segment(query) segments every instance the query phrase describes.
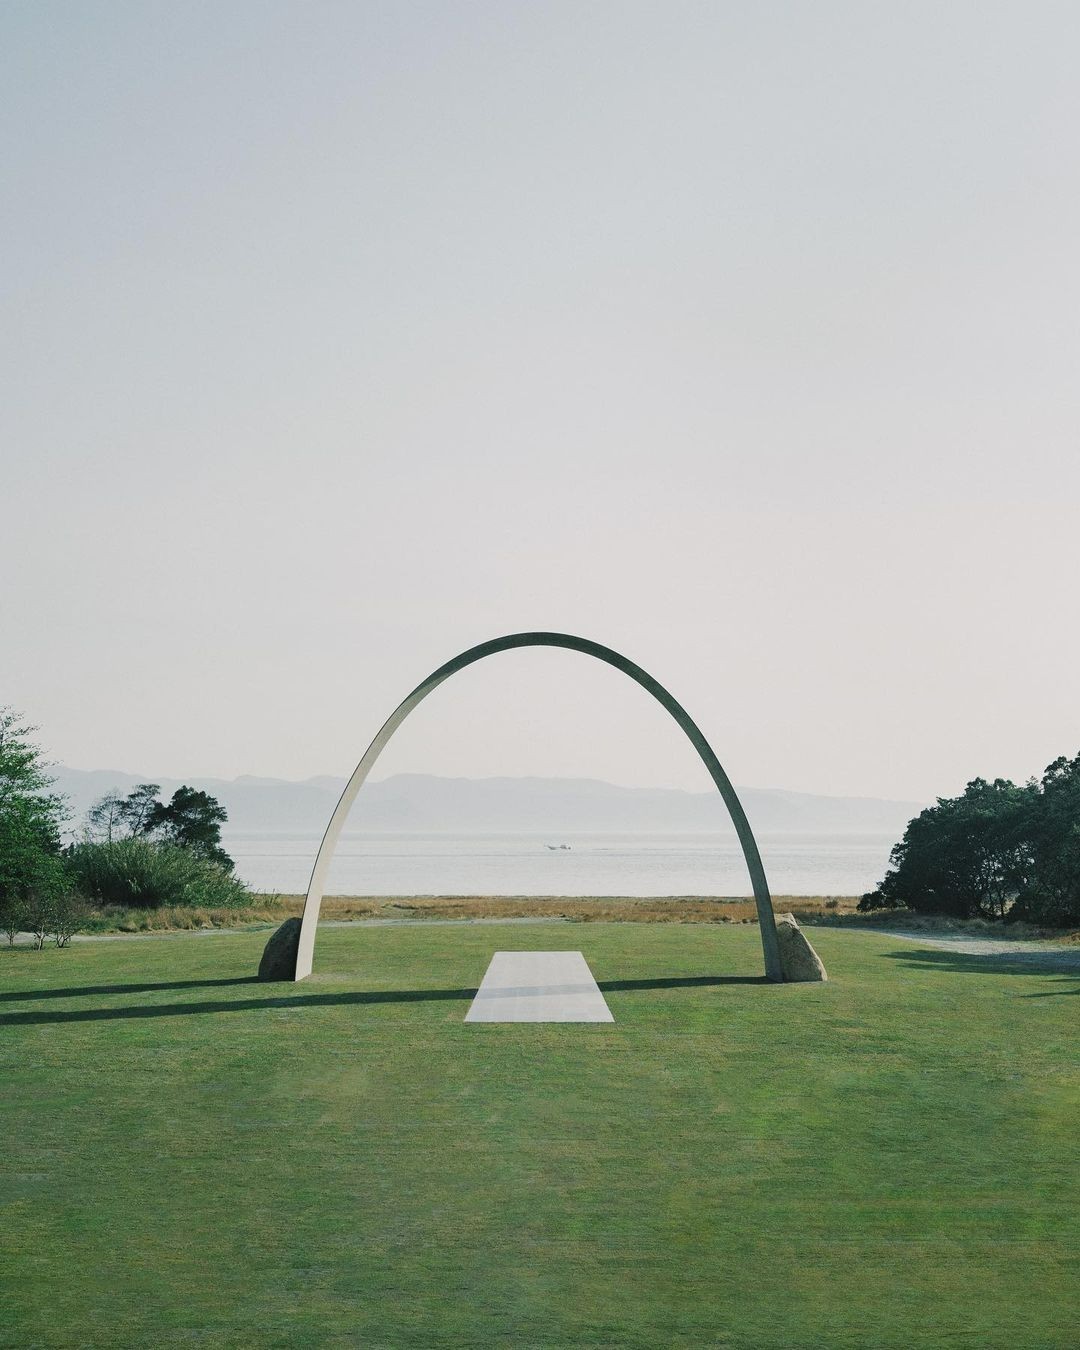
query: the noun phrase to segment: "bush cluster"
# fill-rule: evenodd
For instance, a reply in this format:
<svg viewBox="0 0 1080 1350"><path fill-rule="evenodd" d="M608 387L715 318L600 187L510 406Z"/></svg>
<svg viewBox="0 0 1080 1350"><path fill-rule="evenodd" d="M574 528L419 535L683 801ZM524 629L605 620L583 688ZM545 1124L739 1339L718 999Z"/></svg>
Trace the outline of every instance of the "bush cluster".
<svg viewBox="0 0 1080 1350"><path fill-rule="evenodd" d="M81 895L67 889L48 892L33 892L23 897L6 894L0 897L0 930L7 939L9 946L13 946L18 933L25 930L31 933L35 947L40 950L51 937L57 947L66 947L74 934L84 927L89 914L89 908Z"/></svg>
<svg viewBox="0 0 1080 1350"><path fill-rule="evenodd" d="M233 907L251 903L248 887L218 862L175 844L159 842L135 836L108 842L83 841L66 850L65 863L76 889L97 905L111 905L142 909L169 906Z"/></svg>

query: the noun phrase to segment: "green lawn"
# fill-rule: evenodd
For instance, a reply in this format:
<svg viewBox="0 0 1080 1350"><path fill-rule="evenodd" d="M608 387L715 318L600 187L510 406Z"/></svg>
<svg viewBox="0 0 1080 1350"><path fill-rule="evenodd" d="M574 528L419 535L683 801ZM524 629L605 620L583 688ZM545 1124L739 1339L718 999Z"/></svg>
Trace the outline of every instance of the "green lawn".
<svg viewBox="0 0 1080 1350"><path fill-rule="evenodd" d="M298 987L251 982L265 933L87 943L66 951L0 953L0 1255L0 1345L20 1346L670 1347L1075 1347L1080 1190L1080 981L914 946L878 934L816 929L810 934L832 975L828 985L765 985L756 927L591 924L324 929L313 979ZM494 949L582 949L614 1010L614 1025L463 1025L463 1017Z"/></svg>

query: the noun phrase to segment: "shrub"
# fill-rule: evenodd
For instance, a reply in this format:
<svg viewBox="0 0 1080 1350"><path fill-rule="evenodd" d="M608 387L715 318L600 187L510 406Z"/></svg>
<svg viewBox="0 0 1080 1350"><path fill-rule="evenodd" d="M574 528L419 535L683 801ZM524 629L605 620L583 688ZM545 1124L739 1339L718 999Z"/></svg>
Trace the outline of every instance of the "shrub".
<svg viewBox="0 0 1080 1350"><path fill-rule="evenodd" d="M82 896L69 892L64 892L51 898L48 904L48 929L58 948L63 948L69 945L71 937L85 926L89 915L89 909Z"/></svg>
<svg viewBox="0 0 1080 1350"><path fill-rule="evenodd" d="M26 925L32 936L35 949L40 951L50 930L52 896L45 892L35 891L30 894L26 902Z"/></svg>
<svg viewBox="0 0 1080 1350"><path fill-rule="evenodd" d="M5 928L10 946L14 944L13 926L24 926L32 933L35 950L42 950L47 937L51 936L59 948L67 947L73 935L85 926L89 913L87 904L81 896L69 891L38 891L31 894L16 915L10 910L11 918L5 917Z"/></svg>
<svg viewBox="0 0 1080 1350"><path fill-rule="evenodd" d="M81 893L96 904L142 909L169 906L234 907L250 903L251 896L246 885L218 864L178 845L133 837L108 843L83 841L67 850L66 859L72 881Z"/></svg>

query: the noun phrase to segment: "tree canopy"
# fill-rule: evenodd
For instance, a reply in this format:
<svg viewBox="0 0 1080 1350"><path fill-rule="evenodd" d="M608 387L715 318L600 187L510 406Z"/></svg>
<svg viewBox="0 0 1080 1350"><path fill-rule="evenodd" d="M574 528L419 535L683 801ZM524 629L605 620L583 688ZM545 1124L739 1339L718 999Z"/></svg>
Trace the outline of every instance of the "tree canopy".
<svg viewBox="0 0 1080 1350"><path fill-rule="evenodd" d="M227 819L227 811L215 798L206 792L183 785L175 791L168 804L158 802L150 809L146 822L145 832L157 835L205 859L216 862L230 871L234 862L221 847L221 826Z"/></svg>
<svg viewBox="0 0 1080 1350"><path fill-rule="evenodd" d="M1080 755L1071 760L1061 757L1048 767L1041 781L1034 779L1020 786L1006 779L973 779L958 798L942 798L911 821L890 856L890 870L876 890L864 896L859 907L864 911L902 908L963 918L1020 919L1049 924L1080 922Z"/></svg>
<svg viewBox="0 0 1080 1350"><path fill-rule="evenodd" d="M0 708L0 903L22 902L35 895L55 894L64 887L64 875L60 852L60 834L65 815L65 805L62 797L50 791L52 784L41 750L31 738L36 728L27 724L12 708Z"/></svg>

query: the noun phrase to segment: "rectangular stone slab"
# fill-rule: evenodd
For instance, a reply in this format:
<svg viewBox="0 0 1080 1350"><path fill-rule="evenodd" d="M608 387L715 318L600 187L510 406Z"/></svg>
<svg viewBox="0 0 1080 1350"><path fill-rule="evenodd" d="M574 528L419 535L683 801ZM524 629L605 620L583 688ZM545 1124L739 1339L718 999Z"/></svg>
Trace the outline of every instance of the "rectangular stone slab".
<svg viewBox="0 0 1080 1350"><path fill-rule="evenodd" d="M464 1021L470 1022L613 1022L613 1016L581 952L557 951L553 952L495 952Z"/></svg>

